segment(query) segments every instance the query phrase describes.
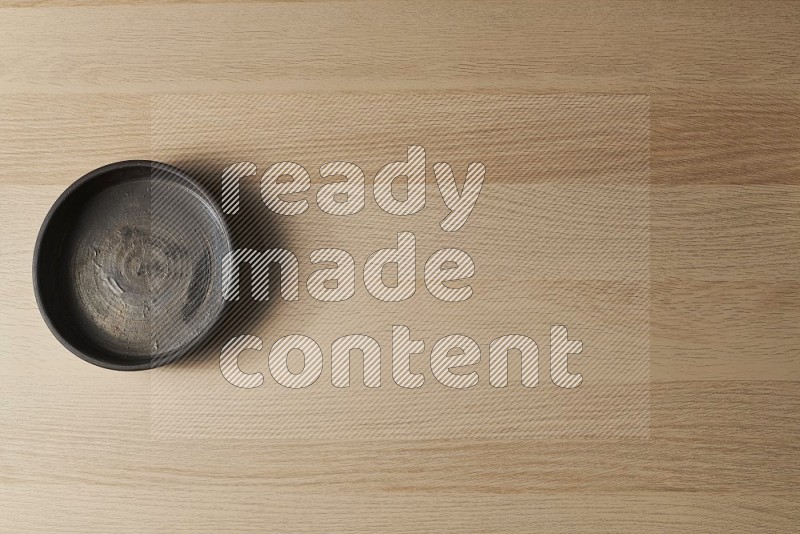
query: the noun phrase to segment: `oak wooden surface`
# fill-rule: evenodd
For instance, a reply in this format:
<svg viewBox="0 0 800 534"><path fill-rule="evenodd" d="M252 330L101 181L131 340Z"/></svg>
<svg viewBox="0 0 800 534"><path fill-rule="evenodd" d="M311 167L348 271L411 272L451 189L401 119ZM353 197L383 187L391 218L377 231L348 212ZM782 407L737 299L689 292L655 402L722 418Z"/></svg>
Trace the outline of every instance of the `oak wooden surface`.
<svg viewBox="0 0 800 534"><path fill-rule="evenodd" d="M800 281L800 4L789 2L433 2L221 2L9 1L0 8L0 185L2 237L0 252L0 390L0 531L308 530L401 531L573 530L630 531L796 531L800 526ZM89 170L114 160L152 157L152 97L172 92L213 94L330 95L343 98L488 95L588 94L647 94L650 99L650 426L649 439L341 439L154 439L151 430L151 373L116 373L92 367L67 353L45 329L32 295L30 269L34 239L44 215L65 186Z"/></svg>

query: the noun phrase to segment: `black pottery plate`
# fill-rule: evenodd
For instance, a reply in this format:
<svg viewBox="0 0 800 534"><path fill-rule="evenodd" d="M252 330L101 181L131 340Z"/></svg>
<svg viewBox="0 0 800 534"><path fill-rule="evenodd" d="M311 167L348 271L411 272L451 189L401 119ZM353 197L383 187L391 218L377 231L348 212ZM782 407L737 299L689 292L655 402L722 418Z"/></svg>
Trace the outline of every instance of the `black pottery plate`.
<svg viewBox="0 0 800 534"><path fill-rule="evenodd" d="M192 350L211 330L224 310L221 282L222 261L231 248L227 229L220 213L207 193L181 170L165 164L148 161L126 161L109 165L91 172L70 186L55 203L46 217L39 234L34 253L34 287L38 306L49 328L64 346L85 360L102 367L119 370L147 369L172 361Z"/></svg>

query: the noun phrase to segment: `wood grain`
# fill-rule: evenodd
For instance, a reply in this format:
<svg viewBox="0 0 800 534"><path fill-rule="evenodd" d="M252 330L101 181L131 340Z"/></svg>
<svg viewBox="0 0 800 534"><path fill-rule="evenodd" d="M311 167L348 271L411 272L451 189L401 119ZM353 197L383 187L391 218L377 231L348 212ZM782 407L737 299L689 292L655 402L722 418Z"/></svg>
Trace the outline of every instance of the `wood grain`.
<svg viewBox="0 0 800 534"><path fill-rule="evenodd" d="M4 364L0 377L0 531L210 531L229 530L382 531L591 530L614 531L797 531L800 472L800 287L796 276L800 265L800 5L792 2L589 2L567 5L557 2L273 2L269 3L62 1L10 0L0 10L0 216L3 232L0 254L0 348ZM151 434L151 375L114 373L89 366L63 350L42 324L31 291L30 270L34 237L49 206L73 179L111 160L150 157L152 96L171 92L272 94L277 97L345 95L380 99L477 95L584 94L646 94L650 96L651 266L650 439L609 440L402 439L398 440L154 440Z"/></svg>

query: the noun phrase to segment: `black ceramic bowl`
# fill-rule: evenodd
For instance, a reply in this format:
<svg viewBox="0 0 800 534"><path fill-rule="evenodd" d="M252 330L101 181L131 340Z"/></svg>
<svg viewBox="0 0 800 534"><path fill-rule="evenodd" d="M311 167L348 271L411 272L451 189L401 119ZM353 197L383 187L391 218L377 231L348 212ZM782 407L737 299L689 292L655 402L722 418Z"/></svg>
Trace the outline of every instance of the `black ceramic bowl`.
<svg viewBox="0 0 800 534"><path fill-rule="evenodd" d="M222 217L211 198L183 171L165 164L148 161L126 161L108 165L91 172L70 186L57 200L44 220L34 251L33 280L38 307L49 328L64 346L83 359L96 365L117 370L139 370L165 364L187 353L205 338L222 314L225 305L221 284L222 260L230 249L230 238Z"/></svg>

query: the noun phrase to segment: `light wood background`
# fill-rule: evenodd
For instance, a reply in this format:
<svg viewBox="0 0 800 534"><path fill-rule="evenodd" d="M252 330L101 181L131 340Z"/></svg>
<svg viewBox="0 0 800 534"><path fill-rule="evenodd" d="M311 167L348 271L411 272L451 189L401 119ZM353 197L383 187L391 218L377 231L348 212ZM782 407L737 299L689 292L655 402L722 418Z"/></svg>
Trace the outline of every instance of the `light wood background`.
<svg viewBox="0 0 800 534"><path fill-rule="evenodd" d="M800 480L800 256L800 4L788 2L432 3L345 2L205 3L45 2L10 0L0 11L0 188L2 233L0 307L0 531L331 530L380 531L593 530L797 531L800 520L797 485ZM116 373L94 368L68 354L46 330L35 307L30 280L31 251L40 222L53 200L74 178L110 161L151 156L151 96L165 92L235 93L530 94L575 93L649 94L651 102L651 419L649 440L208 440L156 441L150 435L150 373Z"/></svg>

